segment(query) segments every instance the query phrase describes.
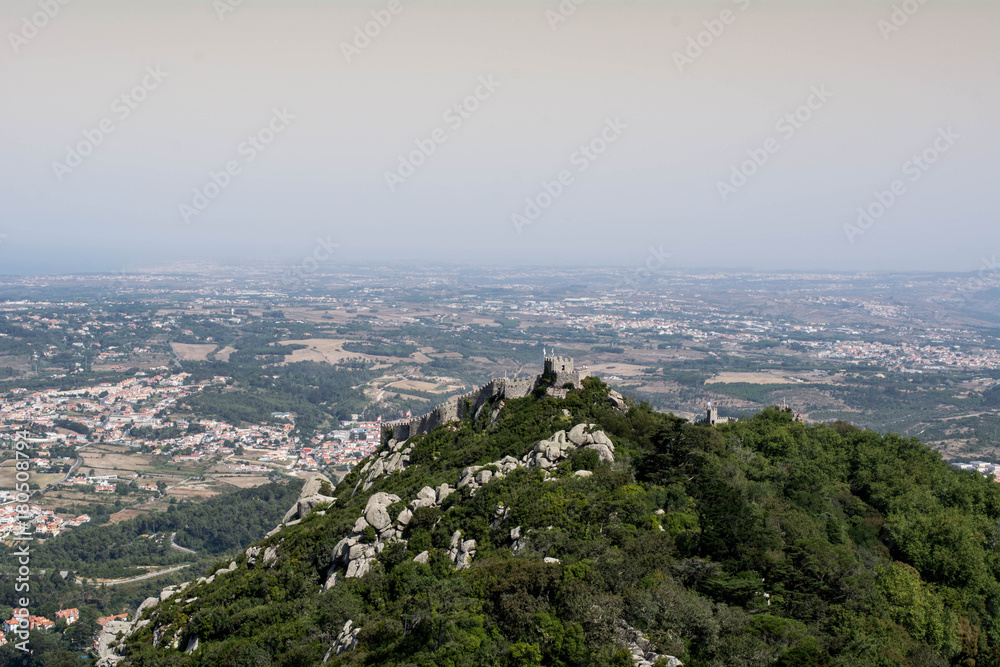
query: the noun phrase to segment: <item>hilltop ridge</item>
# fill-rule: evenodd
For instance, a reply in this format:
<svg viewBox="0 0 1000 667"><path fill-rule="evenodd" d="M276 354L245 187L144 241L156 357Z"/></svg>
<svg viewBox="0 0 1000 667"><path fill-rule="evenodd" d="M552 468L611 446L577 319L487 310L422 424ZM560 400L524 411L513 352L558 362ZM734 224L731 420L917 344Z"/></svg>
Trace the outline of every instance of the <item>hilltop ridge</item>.
<svg viewBox="0 0 1000 667"><path fill-rule="evenodd" d="M280 527L210 577L147 600L103 663L136 665L667 665L991 665L1000 662L1000 626L992 605L1000 596L994 528L1000 524L1000 488L983 477L953 470L920 442L863 431L845 424L807 426L776 407L732 424L696 424L622 400L595 377L557 387L558 378L544 372L521 397L488 392L447 421L401 439L398 425L387 425L385 444L332 490L318 477L310 481Z"/></svg>

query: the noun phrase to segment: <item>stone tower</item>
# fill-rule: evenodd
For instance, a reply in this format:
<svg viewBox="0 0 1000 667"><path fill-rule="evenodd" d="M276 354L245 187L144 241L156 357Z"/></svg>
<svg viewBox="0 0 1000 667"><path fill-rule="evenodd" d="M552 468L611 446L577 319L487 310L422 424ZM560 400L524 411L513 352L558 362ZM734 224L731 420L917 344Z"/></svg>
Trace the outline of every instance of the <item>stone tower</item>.
<svg viewBox="0 0 1000 667"><path fill-rule="evenodd" d="M713 407L709 401L707 409L706 421L712 426L716 426L719 421L718 412L718 408Z"/></svg>
<svg viewBox="0 0 1000 667"><path fill-rule="evenodd" d="M581 383L580 374L575 370L573 358L554 356L546 356L544 362L544 374L555 377L553 384L554 387L563 387L567 382L577 388L582 387Z"/></svg>

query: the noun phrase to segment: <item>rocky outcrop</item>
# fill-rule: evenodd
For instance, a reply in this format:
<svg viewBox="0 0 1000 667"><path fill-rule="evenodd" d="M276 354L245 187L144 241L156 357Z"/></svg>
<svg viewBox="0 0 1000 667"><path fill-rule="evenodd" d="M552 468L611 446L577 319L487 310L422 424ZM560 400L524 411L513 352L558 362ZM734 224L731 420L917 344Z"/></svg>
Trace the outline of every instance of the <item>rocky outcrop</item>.
<svg viewBox="0 0 1000 667"><path fill-rule="evenodd" d="M356 649L358 641L359 628L353 628L353 620L348 620L332 646L323 659L322 664L326 664L332 655L338 655Z"/></svg>
<svg viewBox="0 0 1000 667"><path fill-rule="evenodd" d="M613 390L609 390L608 395L608 402L614 409L620 412L625 412L629 409L623 396L618 392Z"/></svg>
<svg viewBox="0 0 1000 667"><path fill-rule="evenodd" d="M457 570L467 569L471 564L472 559L475 555L476 551L476 540L471 540L463 541L461 531L456 531L453 535L448 553L449 559L454 563Z"/></svg>
<svg viewBox="0 0 1000 667"><path fill-rule="evenodd" d="M288 511L283 519L282 524L287 526L290 522L304 519L317 506L323 504L331 504L336 501L334 497L320 493L325 483L330 489L334 488L332 482L322 474L312 474L306 481L295 504Z"/></svg>
<svg viewBox="0 0 1000 667"><path fill-rule="evenodd" d="M510 531L510 537L512 541L512 549L515 553L525 547L525 543L522 540L522 526L518 526Z"/></svg>
<svg viewBox="0 0 1000 667"><path fill-rule="evenodd" d="M278 556L278 548L283 540L279 540L278 544L265 547L257 546L253 546L247 549L245 553L247 560L247 566L251 568L255 567L259 564L265 567L271 568L277 562ZM222 574L236 569L234 560L230 565L228 570L224 569L218 571L209 579L213 579L217 575Z"/></svg>
<svg viewBox="0 0 1000 667"><path fill-rule="evenodd" d="M233 560L227 568L221 568L214 573L213 577L221 576L222 575L227 574L237 569L237 564Z"/></svg>
<svg viewBox="0 0 1000 667"><path fill-rule="evenodd" d="M554 481L556 471L572 475L562 463L580 450L592 450L601 463L615 463L615 445L611 438L594 424L580 423L535 443L521 459L509 455L487 464L466 467L444 484L423 487L407 501L387 492L372 493L350 531L331 551L331 564L322 581L321 591L328 591L347 579L364 577L376 567L378 557L393 543L406 543L403 535L421 508L452 507L447 498L466 488L470 495L521 468L533 469L548 481ZM119 633L126 636L152 623L154 646L192 653L198 652L200 639L178 623L166 624L153 608L184 590L189 584L165 588L158 597L150 597L138 608L134 624L120 622L102 630L103 643L98 655L109 667L124 659L115 654L121 651ZM360 469L354 493L367 492L383 478L409 468L414 444L390 438ZM319 474L308 477L297 500L270 536L307 518L320 504L337 502L336 498L320 492L330 480ZM648 639L639 631L622 621L615 629L615 643L631 651L635 665L649 667L658 660L672 667L682 666L675 657L657 655ZM433 552L436 560L446 555L456 570L470 569L477 553L477 541L465 538L461 529L453 532L448 548ZM289 555L281 550L281 536L264 544L252 546L244 551L248 568L272 568ZM323 662L357 647L359 631L349 620L332 643ZM478 401L464 409L476 408L472 415L497 422L503 407L502 397L492 396L490 400ZM530 549L528 533L519 526L509 531L514 552ZM500 503L491 526L506 532L512 522L504 503ZM239 568L235 560L194 584L209 583ZM609 392L608 401L617 409L627 409L624 399L616 392ZM413 561L428 565L432 551L422 551ZM559 567L558 558L546 557L543 562ZM563 410L564 424L572 424L570 411ZM579 478L593 475L588 469L574 472ZM405 488L403 477L395 488Z"/></svg>
<svg viewBox="0 0 1000 667"><path fill-rule="evenodd" d="M388 542L405 541L402 536L414 513L421 508L439 506L457 490L468 488L471 495L493 480L502 478L520 467L537 468L550 471L575 450L582 447L596 451L602 462L614 462L614 444L607 435L590 424L579 424L568 432L560 430L547 440L540 441L520 461L510 455L484 466L471 466L462 470L456 488L445 483L436 488L424 486L393 521L387 508L400 500L399 496L382 492L373 494L368 501L363 515L357 519L351 533L335 546L332 553L332 564L324 590L329 590L337 581L335 570L338 566L346 568L346 578L360 578L368 573ZM366 490L378 477L408 464L408 450L403 443L391 440L388 448L361 470L370 472L358 483ZM461 540L461 531L454 533L448 556L458 570L468 568L476 552L476 540ZM427 562L430 554L425 551L413 560ZM512 534L516 549L520 547L519 539ZM374 540L365 533L370 528L374 533ZM254 547L253 558L259 553L259 547ZM249 564L252 550L247 550ZM586 476L590 471L579 471ZM265 563L269 555L265 551Z"/></svg>
<svg viewBox="0 0 1000 667"><path fill-rule="evenodd" d="M683 667L683 663L676 657L658 654L653 650L653 646L649 639L640 631L623 620L619 620L614 633L615 643L629 650L632 655L633 662L636 667L653 667L660 661L668 667Z"/></svg>
<svg viewBox="0 0 1000 667"><path fill-rule="evenodd" d="M533 450L522 458L522 462L529 467L537 467L546 470L552 469L563 459L567 457L577 446L567 438L566 431L558 431L550 439L540 441L534 446Z"/></svg>
<svg viewBox="0 0 1000 667"><path fill-rule="evenodd" d="M161 591L158 601L164 601L176 594L184 590L189 584L189 582L185 582L181 584L168 586ZM143 604L145 604L152 598L148 598ZM142 607L140 605L140 612L141 614Z"/></svg>
<svg viewBox="0 0 1000 667"><path fill-rule="evenodd" d="M259 546L250 546L245 552L247 560L247 564L250 568L255 565L259 556L263 550L263 548Z"/></svg>
<svg viewBox="0 0 1000 667"><path fill-rule="evenodd" d="M596 451L598 453L600 461L610 463L614 461L614 454L615 446L609 437L602 430L596 430L596 426L591 424L579 424L572 429L567 436L569 440L579 447Z"/></svg>
<svg viewBox="0 0 1000 667"><path fill-rule="evenodd" d="M386 448L373 455L361 469L362 476L353 492L357 493L359 486L364 492L370 488L382 477L404 469L409 465L413 445L406 446L406 442L390 439L387 443Z"/></svg>
<svg viewBox="0 0 1000 667"><path fill-rule="evenodd" d="M145 601L138 606L136 613L136 619L141 618L146 609L154 607L161 601L159 597L148 597Z"/></svg>
<svg viewBox="0 0 1000 667"><path fill-rule="evenodd" d="M358 518L350 534L339 542L333 549L332 558L334 567L341 565L346 567L346 578L360 578L369 572L378 554L384 550L386 541L400 541L405 522L399 521L403 516L402 511L394 524L386 508L400 500L398 496L381 492L372 495L367 502L363 516ZM364 542L367 528L374 530L375 538L374 542ZM409 522L411 516L406 516L404 521Z"/></svg>
<svg viewBox="0 0 1000 667"><path fill-rule="evenodd" d="M596 451L600 461L610 463L614 462L615 445L605 433L591 424L578 424L568 432L560 430L548 439L540 441L520 461L510 456L483 466L471 466L462 470L457 489L468 487L473 493L494 478L502 478L519 467L539 468L546 471L552 470L575 450L579 448L590 449ZM580 471L585 476L589 476L589 471Z"/></svg>
<svg viewBox="0 0 1000 667"><path fill-rule="evenodd" d="M118 652L120 648L119 643L119 634L122 640L130 633L132 624L126 620L108 621L100 631L95 642L95 650L97 655L99 667L112 667L124 659Z"/></svg>

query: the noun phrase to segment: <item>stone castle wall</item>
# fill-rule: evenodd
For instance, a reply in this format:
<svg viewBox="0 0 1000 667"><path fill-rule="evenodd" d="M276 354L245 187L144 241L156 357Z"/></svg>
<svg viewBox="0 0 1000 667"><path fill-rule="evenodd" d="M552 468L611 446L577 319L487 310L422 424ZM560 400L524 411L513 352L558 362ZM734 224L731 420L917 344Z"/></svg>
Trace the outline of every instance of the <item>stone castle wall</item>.
<svg viewBox="0 0 1000 667"><path fill-rule="evenodd" d="M441 404L423 416L383 424L381 432L381 441L383 445L389 441L389 430L393 439L403 441L414 435L428 432L440 425L475 416L482 407L494 398L507 399L521 398L528 395L536 385L537 379L518 379L498 378L462 396L453 398Z"/></svg>
<svg viewBox="0 0 1000 667"><path fill-rule="evenodd" d="M521 379L497 378L465 395L453 398L441 404L425 415L408 419L384 423L381 430L381 442L384 446L390 438L401 442L415 435L429 432L435 427L469 417L475 417L483 406L495 398L506 399L521 398L530 394L540 381L542 376L534 378ZM581 381L581 373L575 370L573 358L549 356L544 359L544 372L555 377L554 387L560 388L569 383L578 388L582 386Z"/></svg>

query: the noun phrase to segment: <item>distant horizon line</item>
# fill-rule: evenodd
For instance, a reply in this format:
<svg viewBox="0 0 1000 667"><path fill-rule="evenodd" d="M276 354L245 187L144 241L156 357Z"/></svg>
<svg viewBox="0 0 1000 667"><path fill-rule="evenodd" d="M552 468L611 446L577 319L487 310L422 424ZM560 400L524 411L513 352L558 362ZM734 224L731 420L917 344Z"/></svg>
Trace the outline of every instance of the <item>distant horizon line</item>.
<svg viewBox="0 0 1000 667"><path fill-rule="evenodd" d="M204 275L213 269L242 268L264 273L278 273L296 269L299 262L264 258L250 258L241 260L182 260L158 263L142 268L115 270L101 270L54 272L34 272L0 273L0 278L91 278L113 276L161 275L165 276ZM639 265L627 263L579 266L559 263L450 262L442 261L415 262L410 260L379 263L342 261L336 266L349 270L447 270L467 272L500 269L539 272L545 270L559 270L574 274L602 271L625 272L643 270ZM648 271L649 276L719 273L743 275L790 275L885 276L961 276L981 273L983 269L962 271L956 270L909 269L867 269L785 268L763 269L744 267L701 266L661 268ZM305 277L336 276L340 272L333 267L302 272Z"/></svg>

